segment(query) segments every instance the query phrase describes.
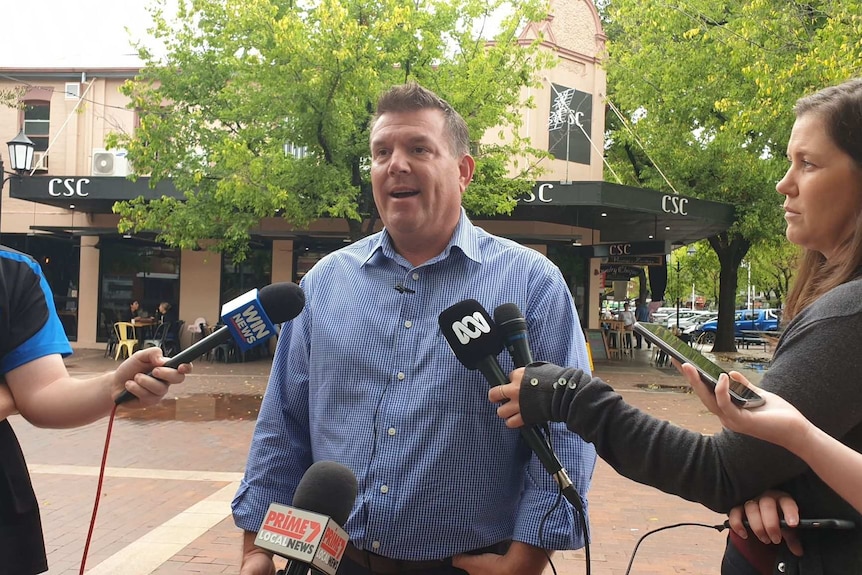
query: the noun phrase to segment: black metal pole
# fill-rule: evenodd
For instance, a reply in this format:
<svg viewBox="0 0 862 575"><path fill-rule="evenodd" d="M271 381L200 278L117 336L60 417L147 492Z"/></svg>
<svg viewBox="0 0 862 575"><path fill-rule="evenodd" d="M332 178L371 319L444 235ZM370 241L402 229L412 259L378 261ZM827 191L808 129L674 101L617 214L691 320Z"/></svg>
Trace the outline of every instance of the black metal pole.
<svg viewBox="0 0 862 575"><path fill-rule="evenodd" d="M680 324L680 320L679 316L680 310L680 301L681 297L680 290L681 286L680 273L680 262L677 258L676 267L677 274L676 305L676 328L675 332L678 337L680 334L679 326Z"/></svg>

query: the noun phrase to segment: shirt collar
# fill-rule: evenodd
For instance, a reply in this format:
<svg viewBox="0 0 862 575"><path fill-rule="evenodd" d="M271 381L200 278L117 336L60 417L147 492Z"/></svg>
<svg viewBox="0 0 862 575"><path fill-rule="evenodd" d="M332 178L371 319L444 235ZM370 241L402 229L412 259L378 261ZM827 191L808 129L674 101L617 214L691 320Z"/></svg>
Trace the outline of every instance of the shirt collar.
<svg viewBox="0 0 862 575"><path fill-rule="evenodd" d="M469 220L462 206L459 222L449 242L443 252L426 263L430 263L447 258L451 253L452 248L456 247L466 256L477 263L483 262L479 247L479 229ZM396 260L400 257L395 250L391 236L385 228L381 232L372 237L368 245L368 253L362 264L364 266L372 262L377 254L379 254L392 260Z"/></svg>

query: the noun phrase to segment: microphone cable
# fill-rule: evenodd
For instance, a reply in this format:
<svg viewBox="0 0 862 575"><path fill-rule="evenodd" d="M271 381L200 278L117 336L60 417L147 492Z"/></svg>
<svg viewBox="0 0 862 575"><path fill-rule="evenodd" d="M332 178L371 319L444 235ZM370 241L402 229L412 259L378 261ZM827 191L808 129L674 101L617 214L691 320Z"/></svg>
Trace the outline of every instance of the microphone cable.
<svg viewBox="0 0 862 575"><path fill-rule="evenodd" d="M92 515L90 521L83 551L79 575L84 575L87 556L94 530L100 499L101 492L104 478L111 435L116 412L119 405L115 402L108 418L108 424L102 458L99 471L95 498Z"/></svg>
<svg viewBox="0 0 862 575"><path fill-rule="evenodd" d="M645 533L639 538L634 548L629 562L624 575L630 575L634 560L639 547L646 537L659 532L673 528L689 526L702 527L713 529L719 532L719 533L728 528L724 525L711 525L703 523L691 522L682 522L674 524L660 527Z"/></svg>
<svg viewBox="0 0 862 575"><path fill-rule="evenodd" d="M566 497L567 501L572 504L575 509L575 513L579 519L584 539L585 567L585 575L591 575L590 537L588 527L587 517L583 502L577 490L571 485L572 498L576 498L574 502L570 497ZM561 501L564 495L563 488L558 482L558 494L554 504L543 517L540 522L539 529L539 541L549 561L550 566L554 575L558 575L556 569L544 543L543 536L543 527L552 512L559 507ZM543 437L552 453L553 447L549 425L546 423L540 426Z"/></svg>

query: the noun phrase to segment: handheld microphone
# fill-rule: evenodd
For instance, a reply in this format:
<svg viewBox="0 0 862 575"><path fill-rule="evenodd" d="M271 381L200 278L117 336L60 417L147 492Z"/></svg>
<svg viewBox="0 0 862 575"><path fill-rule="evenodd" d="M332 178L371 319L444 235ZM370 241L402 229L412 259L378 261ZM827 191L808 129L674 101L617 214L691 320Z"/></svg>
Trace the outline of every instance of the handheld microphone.
<svg viewBox="0 0 862 575"><path fill-rule="evenodd" d="M274 324L279 324L293 319L302 311L305 301L304 293L298 285L290 282L283 282L268 285L258 291L256 288L223 305L221 315L225 325L206 337L170 358L164 365L176 369L181 363L188 363L209 352L232 337L243 351L262 343L275 334ZM114 402L118 405L136 397L126 389Z"/></svg>
<svg viewBox="0 0 862 575"><path fill-rule="evenodd" d="M500 329L504 343L512 358L516 368L525 366L533 362L531 351L529 345L526 320L516 304L506 303L497 307L494 312L494 320Z"/></svg>
<svg viewBox="0 0 862 575"><path fill-rule="evenodd" d="M507 384L509 380L503 371L495 356L503 349L503 340L497 326L477 300L468 299L449 307L440 314L438 320L442 332L459 361L470 370L479 369L492 386ZM571 502L579 511L583 511L583 504L565 469L542 435L538 427L520 427L522 436L550 475L555 479L567 500ZM526 328L522 339L526 346ZM515 305L522 322L523 318Z"/></svg>
<svg viewBox="0 0 862 575"><path fill-rule="evenodd" d="M305 575L310 567L329 575L335 575L349 540L347 533L341 527L348 519L356 498L358 488L356 478L350 469L336 462L320 461L310 466L298 484L290 507L275 503L271 504L254 542L256 546L266 549L289 560L287 571L278 571L287 575Z"/></svg>

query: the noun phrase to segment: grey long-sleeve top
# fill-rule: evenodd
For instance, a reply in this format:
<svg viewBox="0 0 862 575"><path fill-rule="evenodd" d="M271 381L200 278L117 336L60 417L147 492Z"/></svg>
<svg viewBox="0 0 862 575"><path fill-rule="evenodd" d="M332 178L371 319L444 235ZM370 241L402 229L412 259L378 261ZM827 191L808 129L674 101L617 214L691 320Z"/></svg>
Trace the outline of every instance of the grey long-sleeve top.
<svg viewBox="0 0 862 575"><path fill-rule="evenodd" d="M710 437L656 418L628 404L609 385L578 370L547 364L535 364L527 368L520 394L521 412L525 422L560 421L596 447L598 455L626 477L723 512L771 488L783 489L795 498L803 518L841 518L854 520L860 528L848 532L807 530L800 535L807 554L798 567L814 562L813 566L799 573L862 573L862 516L829 488L799 458L778 446L726 430ZM784 397L819 427L857 451L862 450L862 278L834 288L792 320L781 337L771 365L759 386ZM534 386L527 383L534 378L539 382Z"/></svg>

